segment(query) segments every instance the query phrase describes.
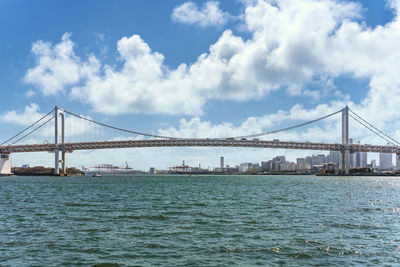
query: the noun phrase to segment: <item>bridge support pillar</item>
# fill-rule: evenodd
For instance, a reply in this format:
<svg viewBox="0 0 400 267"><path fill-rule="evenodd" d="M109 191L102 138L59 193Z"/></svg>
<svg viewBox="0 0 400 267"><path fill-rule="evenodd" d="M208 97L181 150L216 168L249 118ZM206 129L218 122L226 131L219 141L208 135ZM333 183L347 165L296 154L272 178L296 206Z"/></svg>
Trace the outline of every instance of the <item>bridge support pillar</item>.
<svg viewBox="0 0 400 267"><path fill-rule="evenodd" d="M54 109L55 113L55 118L54 116L55 122L55 144L57 147L58 143L58 108L56 105ZM54 174L57 175L59 174L59 149L55 149L54 154L55 152L55 161Z"/></svg>
<svg viewBox="0 0 400 267"><path fill-rule="evenodd" d="M5 175L11 175L11 154L9 153L0 153L0 176Z"/></svg>
<svg viewBox="0 0 400 267"><path fill-rule="evenodd" d="M54 151L55 155L55 163L54 174L57 175L59 174L59 150L57 149Z"/></svg>
<svg viewBox="0 0 400 267"><path fill-rule="evenodd" d="M66 175L66 152L64 151L62 151L62 174Z"/></svg>
<svg viewBox="0 0 400 267"><path fill-rule="evenodd" d="M342 154L342 170L345 174L349 174L349 168L350 170L349 161L349 152L347 149L341 152Z"/></svg>
<svg viewBox="0 0 400 267"><path fill-rule="evenodd" d="M396 153L396 170L399 171L400 171L400 153Z"/></svg>
<svg viewBox="0 0 400 267"><path fill-rule="evenodd" d="M349 109L347 105L342 111L342 144L344 145L344 149L342 152L342 169L345 174L349 174L349 152L348 148L349 142Z"/></svg>
<svg viewBox="0 0 400 267"><path fill-rule="evenodd" d="M61 115L61 145L64 145L65 141L65 125L64 110L60 110L56 105L54 109L55 113L55 145L58 147L59 142L58 123L58 116ZM59 166L60 162L59 157L60 148L55 148L54 154L55 152L55 165L54 172L55 176L60 174ZM62 154L62 161L61 159L62 165L62 174L66 175L66 167L65 163L66 161L66 157L64 149L61 150Z"/></svg>
<svg viewBox="0 0 400 267"><path fill-rule="evenodd" d="M61 115L61 144L64 145L65 141L65 117L64 110L62 110L58 113ZM64 149L62 151L62 174L65 175L66 175L66 153Z"/></svg>

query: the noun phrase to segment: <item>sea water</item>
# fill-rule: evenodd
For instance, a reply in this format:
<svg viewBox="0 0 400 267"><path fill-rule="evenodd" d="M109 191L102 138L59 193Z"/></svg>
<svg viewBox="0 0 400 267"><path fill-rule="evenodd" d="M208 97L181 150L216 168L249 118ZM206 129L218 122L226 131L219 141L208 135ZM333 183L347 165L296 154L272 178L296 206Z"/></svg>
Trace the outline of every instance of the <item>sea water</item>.
<svg viewBox="0 0 400 267"><path fill-rule="evenodd" d="M85 177L0 177L0 266L240 266L335 266L400 265L400 179L395 177L330 177L296 176L135 176Z"/></svg>

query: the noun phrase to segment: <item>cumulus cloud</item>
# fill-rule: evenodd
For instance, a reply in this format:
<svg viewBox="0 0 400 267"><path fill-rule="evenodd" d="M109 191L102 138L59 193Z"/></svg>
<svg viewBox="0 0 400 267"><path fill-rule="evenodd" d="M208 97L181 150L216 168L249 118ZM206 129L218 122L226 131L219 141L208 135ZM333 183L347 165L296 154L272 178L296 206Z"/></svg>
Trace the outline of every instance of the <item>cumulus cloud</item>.
<svg viewBox="0 0 400 267"><path fill-rule="evenodd" d="M25 97L27 98L31 98L32 97L36 94L35 91L31 90L29 90L25 93Z"/></svg>
<svg viewBox="0 0 400 267"><path fill-rule="evenodd" d="M280 110L275 113L268 114L258 117L249 117L239 125L235 125L232 123L225 122L218 124L214 124L210 121L203 121L198 116L189 120L181 119L178 128L170 127L166 129L158 129L159 135L189 138L222 138L235 137L256 134L263 132L287 127L287 123L294 122L300 123L304 121L310 121L325 115L341 110L345 104L341 102L334 102L329 104L321 104L311 109L307 109L303 106L299 104L295 105L288 111ZM267 140L271 140L277 138L288 141L316 141L335 142L335 137L339 139L341 132L340 128L341 116L339 115L326 119L322 125L317 123L308 127L303 127L301 131L292 131L261 137Z"/></svg>
<svg viewBox="0 0 400 267"><path fill-rule="evenodd" d="M74 52L70 34L65 34L60 43L54 45L41 41L34 43L32 51L37 61L36 65L27 72L24 81L35 85L45 94L54 94L58 92L66 92L73 98L88 104L96 111L108 114L137 113L152 113L201 115L205 104L210 100L225 99L236 101L246 101L259 98L274 90L285 90L289 96L303 95L318 99L323 95L331 94L332 98L344 105L348 101L346 89L334 93L334 86L330 85L335 78L346 75L356 79L360 78L369 80L369 87L363 100L359 103L354 104L354 109L384 129L400 119L398 104L400 100L400 53L397 46L400 42L400 22L398 18L399 0L391 0L387 2L395 11L396 15L392 22L372 28L361 21L362 5L352 2L328 0L312 0L292 1L287 0L261 1L246 1L246 7L243 19L244 26L252 36L246 40L229 30L225 30L215 43L211 44L208 52L200 55L194 63L190 64L181 63L177 68L171 69L164 64L164 55L152 50L149 44L138 35L121 38L117 44L119 59L123 64L121 68L103 64L92 54L86 59L79 58ZM311 90L307 87L311 84L323 84L326 90Z"/></svg>
<svg viewBox="0 0 400 267"><path fill-rule="evenodd" d="M62 91L64 87L72 88L70 92L71 97L91 105L95 111L111 114L130 113L160 113L197 115L202 114L204 104L211 99L227 99L237 101L245 101L258 98L273 90L284 87L293 95L304 93L319 98L319 93L303 90L304 85L308 82L326 77L326 64L319 53L327 53L312 47L328 38L343 19L357 16L359 5L326 1L329 5L322 4L318 1L309 1L308 7L298 4L295 8L288 4L279 8L264 1L260 1L255 5L249 5L246 10L245 23L253 37L247 41L227 29L215 43L211 45L208 52L199 56L196 62L190 65L183 63L175 69L169 69L164 63L164 55L151 50L150 46L138 35L122 38L116 46L123 64L121 69L107 65L99 66L99 60L92 55L86 60L77 57L73 51L73 44L68 34L63 36L62 41L55 46L39 41L34 44L33 51L37 58L38 64L26 74L25 81L36 85L45 93ZM309 20L317 15L327 23L319 24ZM298 20L298 26L292 26L292 20ZM53 63L60 59L65 59L65 65L61 62ZM309 30L308 25L321 27ZM297 33L292 35L286 31L291 27L290 32ZM72 75L65 75L72 71ZM325 75L319 77L320 72Z"/></svg>
<svg viewBox="0 0 400 267"><path fill-rule="evenodd" d="M26 126L33 123L45 115L45 114L40 113L40 108L36 103L32 103L29 105L25 106L24 110L22 111L15 111L17 110L8 111L2 114L0 114L0 121L2 122L14 124L24 126Z"/></svg>
<svg viewBox="0 0 400 267"><path fill-rule="evenodd" d="M194 24L198 25L202 27L211 26L218 26L222 25L226 23L230 16L228 13L224 12L219 9L219 2L215 1L207 1L200 10L195 3L191 2L187 2L174 8L171 17L173 21L186 24Z"/></svg>
<svg viewBox="0 0 400 267"><path fill-rule="evenodd" d="M99 65L98 61L94 56L90 56L88 60L84 62L74 54L76 53L73 51L74 43L70 40L71 34L66 32L61 38L61 42L54 46L50 42L38 41L32 45L32 52L36 59L36 66L28 70L23 80L26 83L37 85L44 95L54 95L60 92L64 92L65 87L77 83L86 77L90 76L92 72L98 71Z"/></svg>

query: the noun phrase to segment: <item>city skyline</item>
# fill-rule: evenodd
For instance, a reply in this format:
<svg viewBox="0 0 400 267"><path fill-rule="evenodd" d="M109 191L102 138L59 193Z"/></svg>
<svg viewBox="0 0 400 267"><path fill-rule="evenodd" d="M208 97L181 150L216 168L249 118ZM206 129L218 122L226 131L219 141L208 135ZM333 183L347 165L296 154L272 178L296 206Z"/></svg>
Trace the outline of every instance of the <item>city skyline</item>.
<svg viewBox="0 0 400 267"><path fill-rule="evenodd" d="M342 168L341 158L342 156L340 151L329 151L329 153L315 154L311 154L303 158L296 158L295 162L286 159L286 156L278 155L270 159L261 159L258 161L251 162L245 161L238 163L225 164L225 156L220 156L219 164L214 164L213 166L201 167L202 163L198 161L198 167L193 165L194 163L189 163L183 159L182 164L176 164L163 169L164 170L175 168L179 169L184 168L196 168L218 172L222 172L230 168L237 168L241 173L248 169L255 168L259 168L262 170L274 170L272 166L273 162L285 163L289 163L288 167L287 171L294 170L303 170L312 169L313 167L325 164L337 164L338 168ZM392 154L386 153L378 153L382 163L377 164L375 159L370 160L370 162L367 161L367 152L356 152L349 154L349 162L350 168L368 168L385 171L386 170L395 170L400 163L400 162L393 162ZM290 169L294 167L297 169ZM274 169L277 170L282 170L280 169ZM241 168L245 169L244 171Z"/></svg>
<svg viewBox="0 0 400 267"><path fill-rule="evenodd" d="M0 29L2 35L10 37L0 41L0 91L5 97L0 98L0 139L5 140L57 105L102 122L144 132L181 137L224 137L255 133L287 126L319 117L348 105L360 115L396 139L400 139L397 123L400 117L397 107L399 91L398 16L400 8L398 1L297 1L293 4L280 0L274 4L269 1L206 1L201 3L184 1L164 1L155 5L153 1L116 3L103 1L87 1L78 4L67 1L38 1L32 2L6 1L0 2L1 24L10 26ZM229 154L237 163L245 153L250 161L266 156L282 154L293 160L306 155L306 151L234 149L172 148L168 149L134 149L76 152L69 160L70 166L89 165L99 162L122 163L128 160L146 169L152 165L152 161L156 156L158 167L169 166L182 158L210 165L214 154ZM310 127L280 135L272 135L267 139L325 142L340 142L340 116ZM52 165L53 158L47 152L34 155L13 154L12 164ZM362 143L386 144L374 136L365 133L354 120L350 123L350 136ZM379 160L379 154L370 154L371 159ZM90 16L84 12L89 9L93 11ZM41 138L39 144L48 140Z"/></svg>

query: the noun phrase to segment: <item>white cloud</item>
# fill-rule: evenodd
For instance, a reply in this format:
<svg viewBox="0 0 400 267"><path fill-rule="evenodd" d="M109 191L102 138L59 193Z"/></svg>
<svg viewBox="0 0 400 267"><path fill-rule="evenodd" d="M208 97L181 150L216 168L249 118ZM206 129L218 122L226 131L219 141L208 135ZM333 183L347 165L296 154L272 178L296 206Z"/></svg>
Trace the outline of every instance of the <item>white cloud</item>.
<svg viewBox="0 0 400 267"><path fill-rule="evenodd" d="M248 41L226 29L218 40L192 64L183 63L175 69L168 68L164 63L164 56L158 52L152 51L149 45L138 35L120 38L117 47L123 66L119 68L101 64L93 54L86 60L80 58L73 52L73 43L68 34L64 35L60 43L54 46L46 42L39 41L34 44L32 50L37 59L37 65L26 73L25 81L36 85L45 94L54 94L58 92L68 92L71 97L88 104L96 111L108 114L137 113L159 113L197 115L202 114L204 105L210 100L219 99L227 99L237 101L246 101L264 96L273 90L285 89L290 96L303 95L318 99L323 95L332 94L332 98L344 106L349 100L347 90L336 91L331 84L334 79L342 75L369 80L369 88L365 90L365 98L359 103L353 104L353 108L364 117L369 119L383 129L388 129L400 119L400 111L397 106L400 101L400 51L398 47L400 40L399 1L392 0L387 3L397 12L394 20L386 25L372 27L360 22L362 6L352 2L328 0L313 0L291 1L287 0L265 1L245 1L247 6L243 17L245 26L251 35ZM196 118L182 123L194 127L201 127ZM324 90L309 90L307 85L323 84ZM217 134L220 126L210 126ZM335 104L328 104L329 108L333 108Z"/></svg>
<svg viewBox="0 0 400 267"><path fill-rule="evenodd" d="M26 98L30 98L34 96L36 94L35 91L31 90L28 90L25 94Z"/></svg>
<svg viewBox="0 0 400 267"><path fill-rule="evenodd" d="M94 56L90 56L86 62L82 62L79 57L76 56L73 50L74 44L70 39L71 35L70 33L65 33L62 37L61 42L53 47L49 42L37 41L32 46L32 52L36 58L36 66L28 71L23 79L25 83L33 84L37 85L44 95L54 95L60 92L64 92L66 87L77 83L93 73L98 71L99 65L98 61Z"/></svg>
<svg viewBox="0 0 400 267"><path fill-rule="evenodd" d="M203 121L198 117L193 118L188 121L182 118L178 128L171 127L166 129L159 129L158 135L191 138L189 137L202 138L222 138L242 136L261 133L267 131L280 129L294 124L293 121L297 123L313 120L322 116L330 114L343 108L344 102L333 102L329 105L321 104L312 109L306 109L301 105L297 104L287 111L281 110L275 113L269 114L259 117L249 117L244 122L239 125L235 125L231 123L226 122L219 124L214 124L209 121ZM325 120L324 124L314 124L307 127L303 127L300 131L296 130L282 133L264 136L262 139L269 140L276 138L283 140L292 141L339 142L341 131L339 125L341 121L341 115L340 114Z"/></svg>
<svg viewBox="0 0 400 267"><path fill-rule="evenodd" d="M122 70L105 64L100 72L99 60L92 56L86 61L76 57L72 49L73 45L69 35L65 35L60 43L52 48L50 44L45 45L43 49L33 49L33 51L43 50L51 52L36 53L39 62L47 61L47 54L52 55L52 59L65 58L73 74L66 80L57 78L68 72L68 68L62 71L63 64L57 64L60 68L50 69L54 64L46 65L50 70L45 73L50 80L61 81L48 83L40 78L33 80L25 79L40 87L45 94L62 90L60 85L72 85L71 97L91 105L95 111L111 114L132 113L156 113L202 115L204 104L211 99L226 99L238 101L245 101L257 98L285 86L292 95L303 93L303 88L308 82L326 77L325 64L318 53L322 48L314 51L313 44L318 44L319 39L328 38L339 24L336 20L357 15L358 6L354 4L335 4L330 0L328 7L311 0L308 6L295 5L298 10L287 5L280 10L266 2L260 1L257 5L247 7L246 12L246 24L253 37L246 41L229 30L225 31L215 43L210 46L209 52L199 56L196 62L190 65L182 63L175 69L169 69L164 63L164 56L151 50L150 46L137 35L122 38L116 45L123 63ZM306 25L315 25L314 21L307 21L316 16L320 18L319 11L323 13L324 21L330 21L310 33ZM300 16L297 28L290 30L299 33L292 37L285 29L292 27L290 23L295 16ZM32 73L43 72L43 63L28 71L27 78ZM68 47L67 57L60 56L57 47ZM319 97L318 93L305 90L305 93L314 97ZM34 46L44 43L39 41ZM80 76L79 87L77 80Z"/></svg>
<svg viewBox="0 0 400 267"><path fill-rule="evenodd" d="M14 110L5 112L1 114L0 115L0 121L2 122L19 125L26 126L33 123L45 115L39 112L40 111L40 107L35 103L31 103L30 105L26 106L25 107L23 111L16 111Z"/></svg>
<svg viewBox="0 0 400 267"><path fill-rule="evenodd" d="M196 24L203 27L210 26L218 26L222 25L226 23L230 16L228 13L224 12L219 9L219 2L215 1L210 1L206 2L200 10L195 3L190 1L185 3L174 8L171 16L173 21L174 21L186 24Z"/></svg>

